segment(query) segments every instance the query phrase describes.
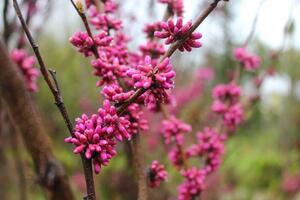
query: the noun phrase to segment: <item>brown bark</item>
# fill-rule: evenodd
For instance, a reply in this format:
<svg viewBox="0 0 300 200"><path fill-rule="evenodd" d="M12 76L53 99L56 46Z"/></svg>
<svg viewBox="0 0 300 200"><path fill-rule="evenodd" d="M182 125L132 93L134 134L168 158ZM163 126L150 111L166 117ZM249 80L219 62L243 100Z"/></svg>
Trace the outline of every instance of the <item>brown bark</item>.
<svg viewBox="0 0 300 200"><path fill-rule="evenodd" d="M8 110L14 121L18 126L23 140L28 151L32 158L38 179L41 186L49 192L50 199L57 200L70 200L74 199L68 180L61 165L54 156L51 146L50 140L45 130L32 99L27 91L22 77L15 65L13 65L3 45L0 43L0 94L8 106Z"/></svg>
<svg viewBox="0 0 300 200"><path fill-rule="evenodd" d="M9 173L9 168L10 168L7 156L6 155L6 148L7 150L6 141L5 132L3 120L4 120L4 111L3 113L4 108L3 103L0 98L0 181L1 185L0 190L0 199L10 199L9 187L12 181Z"/></svg>
<svg viewBox="0 0 300 200"><path fill-rule="evenodd" d="M148 198L148 194L147 177L144 165L143 155L141 143L139 134L138 134L136 135L135 135L131 142L131 147L133 155L133 161L135 165L135 175L137 180L138 190L138 200L147 200Z"/></svg>

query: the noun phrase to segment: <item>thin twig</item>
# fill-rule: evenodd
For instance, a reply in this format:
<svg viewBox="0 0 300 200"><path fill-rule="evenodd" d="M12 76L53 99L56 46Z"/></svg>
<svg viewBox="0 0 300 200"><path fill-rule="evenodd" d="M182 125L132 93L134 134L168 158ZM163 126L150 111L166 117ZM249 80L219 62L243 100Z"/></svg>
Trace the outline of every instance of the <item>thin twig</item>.
<svg viewBox="0 0 300 200"><path fill-rule="evenodd" d="M74 136L73 130L73 126L71 122L67 111L63 102L62 96L61 95L58 89L59 88L55 76L51 73L53 75L54 81L56 86L54 86L49 77L49 75L46 66L40 53L39 48L32 36L25 22L22 14L19 7L17 0L13 0L13 4L17 15L20 21L31 46L33 49L38 61L42 75L54 97L56 106L57 106L63 118L71 136ZM91 160L86 159L84 154L82 152L81 156L85 177L87 189L87 193L90 197L89 200L95 200L96 198L94 184L92 167Z"/></svg>
<svg viewBox="0 0 300 200"><path fill-rule="evenodd" d="M75 4L73 0L70 0L73 6L78 14L82 20L84 24L85 28L87 32L87 33L92 40L93 42L92 50L94 55L95 55L96 58L99 58L99 56L97 48L95 44L94 38L92 33L91 30L91 29L87 20L87 18L84 11L78 8L76 4Z"/></svg>
<svg viewBox="0 0 300 200"><path fill-rule="evenodd" d="M261 9L263 5L266 1L267 0L261 0L260 5L259 3L258 9L257 11L254 19L252 25L250 32L245 41L243 44L244 47L246 47L253 37L256 29L258 20L260 13Z"/></svg>
<svg viewBox="0 0 300 200"><path fill-rule="evenodd" d="M8 21L7 14L8 16L8 6L9 0L4 0L3 11L2 15L3 19L4 30L3 33L3 39L6 45L8 44L8 41L11 34L11 30L10 32L11 27Z"/></svg>

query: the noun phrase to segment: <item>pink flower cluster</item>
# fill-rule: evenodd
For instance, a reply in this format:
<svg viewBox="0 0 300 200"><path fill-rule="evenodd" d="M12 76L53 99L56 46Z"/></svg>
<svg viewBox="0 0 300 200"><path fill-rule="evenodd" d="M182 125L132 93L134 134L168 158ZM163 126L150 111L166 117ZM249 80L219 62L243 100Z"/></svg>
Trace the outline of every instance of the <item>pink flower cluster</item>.
<svg viewBox="0 0 300 200"><path fill-rule="evenodd" d="M147 34L147 38L152 39L156 36L154 35L155 31L157 31L161 30L160 22L156 22L147 24L146 25L143 30L143 32Z"/></svg>
<svg viewBox="0 0 300 200"><path fill-rule="evenodd" d="M205 188L205 181L206 173L203 169L199 169L194 167L187 170L184 170L182 173L185 179L183 183L180 185L178 189L179 193L178 200L192 200L194 199L201 194L201 193Z"/></svg>
<svg viewBox="0 0 300 200"><path fill-rule="evenodd" d="M224 84L220 84L215 87L213 91L213 95L214 101L212 107L212 111L216 113L221 115L223 118L223 122L226 126L230 132L234 131L238 125L242 122L244 113L242 107L239 102L239 98L241 94L241 88L234 83L236 82L232 82L226 85Z"/></svg>
<svg viewBox="0 0 300 200"><path fill-rule="evenodd" d="M109 46L111 41L112 41L112 37L107 36L107 34L106 32L102 32L99 34L94 36L94 42L93 40L87 33L83 32L76 32L69 40L71 44L72 44L77 48L79 52L85 54L83 55L87 57L93 55L93 51L92 48L95 44L95 47L108 46Z"/></svg>
<svg viewBox="0 0 300 200"><path fill-rule="evenodd" d="M123 103L125 101L134 94L134 91L130 90L131 91L125 92L124 93L123 88L116 84L111 84L109 85L105 85L102 90L102 92L101 92L104 97L110 101L112 101L116 103Z"/></svg>
<svg viewBox="0 0 300 200"><path fill-rule="evenodd" d="M36 92L38 90L37 81L37 80L39 76L39 71L34 66L35 62L35 58L32 56L28 56L28 55L25 50L19 49L14 49L11 53L11 58L13 62L17 65L22 73L24 78L26 82L26 86L28 90L32 92Z"/></svg>
<svg viewBox="0 0 300 200"><path fill-rule="evenodd" d="M224 142L226 138L222 135L218 134L215 129L206 127L203 131L204 132L200 132L197 134L198 140L198 144L193 145L186 151L187 157L200 156L204 158L205 159L205 163L203 169L206 173L207 174L209 174L217 170L221 162L221 158L224 152Z"/></svg>
<svg viewBox="0 0 300 200"><path fill-rule="evenodd" d="M143 118L144 114L139 104L135 103L133 103L128 107L128 111L125 117L129 122L130 120L130 124L128 128L128 133L129 131L131 135L137 134L140 131L147 131L149 128L148 122L147 120Z"/></svg>
<svg viewBox="0 0 300 200"><path fill-rule="evenodd" d="M165 44L170 44L175 42L185 37L192 25L192 22L190 21L183 25L183 21L182 17L179 17L176 22L175 24L173 20L174 19L170 19L166 22L161 22L160 24L161 30L159 31L155 31L154 35L159 38L164 39L166 39ZM202 37L202 33L192 33L179 48L180 51L191 51L193 47L194 48L198 48L202 46L202 45L198 40Z"/></svg>
<svg viewBox="0 0 300 200"><path fill-rule="evenodd" d="M177 147L179 146L177 146L173 147L173 148L169 150L168 154L168 158L175 167L178 168L182 167L184 163L183 164L182 154L179 148Z"/></svg>
<svg viewBox="0 0 300 200"><path fill-rule="evenodd" d="M183 0L159 0L160 3L168 4L169 7L172 13L174 13L178 16L182 16L183 14Z"/></svg>
<svg viewBox="0 0 300 200"><path fill-rule="evenodd" d="M149 183L150 187L154 188L155 187L159 187L161 183L162 182L166 180L167 178L168 173L167 172L165 169L164 165L160 164L159 164L157 160L154 160L151 165L148 173Z"/></svg>
<svg viewBox="0 0 300 200"><path fill-rule="evenodd" d="M109 135L113 135L117 140L122 141L124 138L129 140L130 138L131 140L131 135L128 133L127 128L129 127L130 123L125 117L120 117L117 115L117 111L115 107L110 105L109 101L107 100L105 100L103 104L103 108L100 108L98 111L99 116L102 118L103 124L106 125L102 128L104 132L108 133Z"/></svg>
<svg viewBox="0 0 300 200"><path fill-rule="evenodd" d="M138 89L142 88L147 90L143 95L144 103L150 108L156 107L157 102L164 102L169 98L165 90L168 90L174 87L174 82L173 80L175 76L175 72L172 68L169 58L165 59L155 67L152 63L151 57L146 56L144 61L135 68L131 68L126 71L127 75L131 78L133 82L134 88Z"/></svg>
<svg viewBox="0 0 300 200"><path fill-rule="evenodd" d="M246 48L236 48L234 51L234 55L235 59L243 65L246 70L251 71L255 70L260 67L261 62L261 58L259 56L252 54L251 54L248 52L247 52Z"/></svg>
<svg viewBox="0 0 300 200"><path fill-rule="evenodd" d="M114 137L103 130L103 119L99 116L95 114L90 117L84 114L80 117L82 118L77 118L74 133L74 137L69 137L65 139L65 142L74 144L76 147L73 152L77 154L80 153L84 153L87 159L93 159L94 169L96 173L99 173L103 164L104 166L108 165L110 159L117 154L115 149L116 145L116 141L115 141Z"/></svg>
<svg viewBox="0 0 300 200"><path fill-rule="evenodd" d="M99 58L92 61L91 63L94 68L94 75L101 77L102 79L97 82L97 86L101 86L105 84L118 84L118 78L121 78L126 76L127 66L120 63L120 61L117 57L112 55L107 52L101 51L99 55Z"/></svg>
<svg viewBox="0 0 300 200"><path fill-rule="evenodd" d="M174 116L172 116L168 119L163 121L162 124L161 132L165 140L165 144L169 144L173 141L175 141L176 144L181 145L184 143L184 139L183 135L191 131L191 126L178 119Z"/></svg>
<svg viewBox="0 0 300 200"><path fill-rule="evenodd" d="M144 57L148 55L151 55L149 56L153 59L156 59L165 54L165 50L163 45L158 43L157 41L148 41L145 45L141 45L140 48L141 51Z"/></svg>
<svg viewBox="0 0 300 200"><path fill-rule="evenodd" d="M111 1L106 1L108 2L104 4L104 7L105 13L99 13L95 5L90 6L89 11L90 14L89 19L90 22L97 30L101 30L108 31L112 29L114 30L118 30L121 29L122 25L122 22L119 20L114 18L110 15L107 14L114 12L116 8L116 5L112 3L108 3Z"/></svg>
<svg viewBox="0 0 300 200"><path fill-rule="evenodd" d="M124 139L130 140L132 136L132 132L128 131L131 125L129 120L125 116L120 118L117 114L117 111L115 107L110 105L109 101L105 100L102 108L99 109L97 114L92 115L90 118L84 114L79 118L76 119L76 123L74 133L74 137L69 137L65 139L65 142L74 144L77 147L74 149L74 153L85 153L86 159L93 159L94 168L96 173L99 173L102 165L107 165L109 161L116 153L115 147L116 143L116 140L122 141Z"/></svg>

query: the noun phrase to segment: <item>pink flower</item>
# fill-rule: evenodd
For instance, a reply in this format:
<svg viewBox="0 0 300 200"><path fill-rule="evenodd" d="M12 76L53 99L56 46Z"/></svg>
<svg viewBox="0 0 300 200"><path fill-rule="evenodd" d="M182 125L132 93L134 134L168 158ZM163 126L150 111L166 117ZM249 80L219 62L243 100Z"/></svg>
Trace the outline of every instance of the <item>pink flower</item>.
<svg viewBox="0 0 300 200"><path fill-rule="evenodd" d="M141 44L140 49L143 54L143 56L147 56L147 55L151 57L152 59L157 58L158 58L163 55L165 54L164 46L161 44L160 44L156 41L148 41L146 45L142 45Z"/></svg>
<svg viewBox="0 0 300 200"><path fill-rule="evenodd" d="M92 38L88 36L88 34L84 32L76 32L69 40L71 44L72 44L77 48L79 52L84 54L87 57L92 55L92 47L94 44Z"/></svg>
<svg viewBox="0 0 300 200"><path fill-rule="evenodd" d="M180 16L177 20L176 25L172 19L170 19L166 22L161 22L160 26L162 30L158 31L155 31L154 35L159 38L164 39L166 39L165 44L170 44L175 42L178 40L182 39L188 32L192 25L192 22L190 21L183 25L183 21L181 17ZM193 47L194 48L198 48L202 46L202 45L198 40L202 37L202 33L192 33L186 41L179 48L180 51L185 51L183 50L191 51Z"/></svg>
<svg viewBox="0 0 300 200"><path fill-rule="evenodd" d="M174 83L173 79L175 76L175 72L172 68L169 58L164 59L162 62L157 65L157 72L155 71L155 67L152 65L151 58L147 55L143 63L138 65L135 70L132 68L126 71L127 75L132 78L135 83L134 86L136 88L140 88L149 89L150 87L166 89L170 89L174 87Z"/></svg>
<svg viewBox="0 0 300 200"><path fill-rule="evenodd" d="M238 103L231 106L230 106L226 113L224 114L223 119L224 123L230 131L234 131L236 128L242 121L244 117L244 114L243 107L239 104Z"/></svg>
<svg viewBox="0 0 300 200"><path fill-rule="evenodd" d="M155 23L147 24L146 25L143 30L147 35L148 38L152 39L154 38L154 34L156 30L157 31L161 30L160 22L153 22Z"/></svg>
<svg viewBox="0 0 300 200"><path fill-rule="evenodd" d="M95 114L89 118L87 115L83 114L81 117L76 119L76 123L74 131L74 137L69 137L65 139L65 142L74 144L76 147L73 152L77 154L84 152L86 159L93 159L94 169L96 173L99 173L103 164L104 166L108 165L110 159L117 154L116 149L115 151L116 142L114 138L103 130L103 118Z"/></svg>
<svg viewBox="0 0 300 200"><path fill-rule="evenodd" d="M172 12L176 14L178 16L182 16L183 12L183 0L159 0L160 3L163 3L168 4L169 8L170 6L171 12Z"/></svg>
<svg viewBox="0 0 300 200"><path fill-rule="evenodd" d="M104 4L104 12L107 13L112 13L116 12L117 8L118 7L116 3L110 0L106 0Z"/></svg>
<svg viewBox="0 0 300 200"><path fill-rule="evenodd" d="M130 123L125 117L120 117L117 115L117 111L115 107L110 105L109 101L105 100L103 104L103 108L98 109L98 115L102 118L103 122L104 126L103 124L102 130L108 134L114 137L118 140L121 141L125 138L126 139L131 139L131 136L127 129L129 127Z"/></svg>
<svg viewBox="0 0 300 200"><path fill-rule="evenodd" d="M25 50L19 49L14 49L11 53L11 58L13 62L17 65L20 70L21 71L26 83L26 87L29 91L34 92L38 91L37 80L39 76L39 71L34 66L35 62L35 58L32 56L28 56Z"/></svg>
<svg viewBox="0 0 300 200"><path fill-rule="evenodd" d="M112 17L106 14L98 13L97 8L94 6L90 6L89 11L90 15L89 19L90 23L94 26L96 30L101 30L108 31L111 29L117 30L121 29L122 25L122 22L119 20L115 19ZM108 8L111 9L111 8L112 7Z"/></svg>
<svg viewBox="0 0 300 200"><path fill-rule="evenodd" d="M219 99L223 101L225 101L236 102L239 97L240 97L241 93L241 89L237 84L236 86L235 82L232 82L228 84L220 84L216 86L213 90L213 96L215 99Z"/></svg>
<svg viewBox="0 0 300 200"><path fill-rule="evenodd" d="M163 121L162 124L161 132L164 137L165 141L165 144L170 144L172 140L175 140L176 144L181 145L182 145L184 141L183 134L185 134L191 131L191 126L187 124L182 121L175 118L175 116L172 116L168 119Z"/></svg>
<svg viewBox="0 0 300 200"><path fill-rule="evenodd" d="M127 92L123 92L123 90L119 85L115 84L110 84L112 85L105 85L101 93L103 94L105 98L111 101L118 103L122 103L132 96L134 93L133 89Z"/></svg>
<svg viewBox="0 0 300 200"><path fill-rule="evenodd" d="M182 172L182 174L185 178L184 182L179 186L178 191L179 191L178 200L192 200L199 196L201 193L205 188L205 184L206 172L202 169L192 168Z"/></svg>
<svg viewBox="0 0 300 200"><path fill-rule="evenodd" d="M87 57L93 55L93 51L92 48L94 44L96 47L109 46L113 38L108 36L106 32L102 32L94 36L94 42L93 39L90 37L89 37L87 33L83 32L76 32L69 40L71 44L72 44L77 48L80 53L82 53Z"/></svg>
<svg viewBox="0 0 300 200"><path fill-rule="evenodd" d="M177 146L173 147L170 151L169 150L168 157L171 162L175 167L180 168L182 166L183 166L182 154L181 153Z"/></svg>
<svg viewBox="0 0 300 200"><path fill-rule="evenodd" d="M218 114L221 114L223 118L223 122L230 132L234 131L238 125L242 122L243 116L244 114L242 106L238 103L240 95L241 95L241 88L234 83L236 82L231 82L231 83L224 85L226 84L221 84L216 86L213 90L213 94L214 100L212 107L211 106L212 111Z"/></svg>
<svg viewBox="0 0 300 200"><path fill-rule="evenodd" d="M92 0L85 0L86 7L89 8L92 4Z"/></svg>
<svg viewBox="0 0 300 200"><path fill-rule="evenodd" d="M234 51L234 56L237 61L243 64L244 68L249 71L257 70L256 69L260 67L261 62L261 58L259 56L252 54L251 54L247 52L246 48L236 48Z"/></svg>
<svg viewBox="0 0 300 200"><path fill-rule="evenodd" d="M138 134L140 130L141 131L144 131L149 130L148 120L144 119L144 114L140 105L136 103L132 103L128 108L128 111L125 117L130 123L128 129L127 127L128 132L132 135Z"/></svg>
<svg viewBox="0 0 300 200"><path fill-rule="evenodd" d="M203 131L198 133L197 135L198 139L198 144L194 145L193 145L188 149L187 150L187 157L192 157L199 156L204 158L204 166L203 168L207 174L209 174L215 171L219 166L221 162L221 158L224 153L224 142L226 138L227 137L218 134L215 129L210 128L206 127Z"/></svg>
<svg viewBox="0 0 300 200"><path fill-rule="evenodd" d="M219 114L224 114L227 110L227 106L222 102L218 100L215 100L212 105L211 110L216 113Z"/></svg>
<svg viewBox="0 0 300 200"><path fill-rule="evenodd" d="M103 51L99 52L99 58L92 61L92 63L91 63L95 70L94 71L94 75L101 77L101 81L98 81L97 86L101 86L104 84L118 84L117 79L117 78L121 77L125 77L126 73L127 67L121 64L119 59L117 57L113 56L110 54L111 52L110 52Z"/></svg>
<svg viewBox="0 0 300 200"><path fill-rule="evenodd" d="M132 79L134 87L138 89L141 88L148 90L142 95L144 102L150 109L156 107L156 104L166 102L168 99L168 95L165 91L174 87L174 83L173 79L175 76L175 72L172 68L168 57L165 59L155 67L152 65L152 61L150 57L146 55L144 62L140 64L135 68L131 68L126 72L128 76Z"/></svg>
<svg viewBox="0 0 300 200"><path fill-rule="evenodd" d="M148 174L150 185L150 187L154 188L159 186L161 182L165 181L167 179L167 175L168 175L166 170L165 169L164 165L158 163L158 161L154 160L151 165L149 170Z"/></svg>

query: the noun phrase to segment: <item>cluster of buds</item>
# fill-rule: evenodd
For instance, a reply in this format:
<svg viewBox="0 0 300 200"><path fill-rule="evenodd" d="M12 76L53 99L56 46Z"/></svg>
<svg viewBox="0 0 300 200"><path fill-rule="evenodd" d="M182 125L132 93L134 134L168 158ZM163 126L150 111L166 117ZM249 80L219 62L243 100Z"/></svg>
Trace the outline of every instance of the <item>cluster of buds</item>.
<svg viewBox="0 0 300 200"><path fill-rule="evenodd" d="M143 94L143 98L146 105L149 105L149 108L153 106L150 105L156 105L159 101L159 103L164 102L168 99L168 94L167 96L166 90L172 89L174 86L174 82L173 80L175 76L175 72L172 68L169 58L165 59L155 67L152 63L151 57L146 56L143 62L134 69L134 67L126 71L127 75L131 78L133 82L134 88L139 89L143 89L148 90Z"/></svg>
<svg viewBox="0 0 300 200"><path fill-rule="evenodd" d="M184 141L184 134L185 134L191 131L191 126L178 119L174 116L171 116L170 118L163 121L162 124L161 133L162 133L165 140L165 144L169 144L173 141L175 141L175 143L179 145L183 145Z"/></svg>
<svg viewBox="0 0 300 200"><path fill-rule="evenodd" d="M155 187L159 187L161 183L162 182L166 180L168 175L166 170L165 169L164 165L158 163L158 161L154 160L151 165L148 173L149 183L150 187L154 188Z"/></svg>
<svg viewBox="0 0 300 200"><path fill-rule="evenodd" d="M179 193L178 200L192 200L194 199L201 194L201 193L205 188L205 181L206 173L203 169L199 169L194 167L183 171L182 174L184 177L185 178L183 183L180 185L178 189Z"/></svg>
<svg viewBox="0 0 300 200"><path fill-rule="evenodd" d="M232 82L226 85L224 84L220 84L216 86L213 90L213 95L214 101L212 107L212 111L216 113L221 115L223 117L223 121L226 126L228 129L228 131L234 131L238 125L242 122L244 113L242 107L239 102L239 98L241 94L241 88L234 83L236 82Z"/></svg>
<svg viewBox="0 0 300 200"><path fill-rule="evenodd" d="M184 7L183 6L183 0L159 0L160 3L163 3L168 5L168 9L173 15L173 13L177 15L178 16L182 16L183 14Z"/></svg>
<svg viewBox="0 0 300 200"><path fill-rule="evenodd" d="M188 148L186 153L188 158L189 157L199 156L203 158L204 158L205 161L203 169L207 174L209 174L217 170L221 162L221 158L224 152L224 142L226 138L224 135L222 135L218 134L216 130L211 128L206 127L203 131L204 132L200 132L197 134L198 142L197 144L193 145L189 148Z"/></svg>
<svg viewBox="0 0 300 200"><path fill-rule="evenodd" d="M261 62L261 58L259 56L252 54L249 53L246 49L247 48L236 48L234 51L234 55L235 59L243 65L246 70L251 71L255 70L260 67Z"/></svg>
<svg viewBox="0 0 300 200"><path fill-rule="evenodd" d="M171 19L170 19L166 22L161 22L160 24L161 30L159 31L155 31L154 35L159 38L164 39L166 39L165 44L170 44L175 42L186 37L187 34L192 25L192 22L190 21L183 25L183 21L182 17L179 17L176 22L176 23ZM191 51L193 47L194 48L198 48L202 46L202 45L198 40L202 37L202 33L192 33L179 48L180 51Z"/></svg>
<svg viewBox="0 0 300 200"><path fill-rule="evenodd" d="M73 152L77 154L80 153L84 153L87 159L93 159L94 169L96 173L99 173L102 166L108 165L110 159L117 154L115 149L116 145L116 141L112 135L107 133L103 128L103 118L95 114L89 118L87 115L83 114L81 117L76 119L76 123L73 137L69 137L65 139L65 142L74 144L76 147Z"/></svg>
<svg viewBox="0 0 300 200"><path fill-rule="evenodd" d="M22 73L23 76L26 82L26 86L29 91L33 92L37 91L38 87L37 84L37 80L39 76L39 71L34 66L35 62L35 58L32 56L28 56L28 55L25 50L19 49L14 49L11 53L11 57L12 61L16 64Z"/></svg>

